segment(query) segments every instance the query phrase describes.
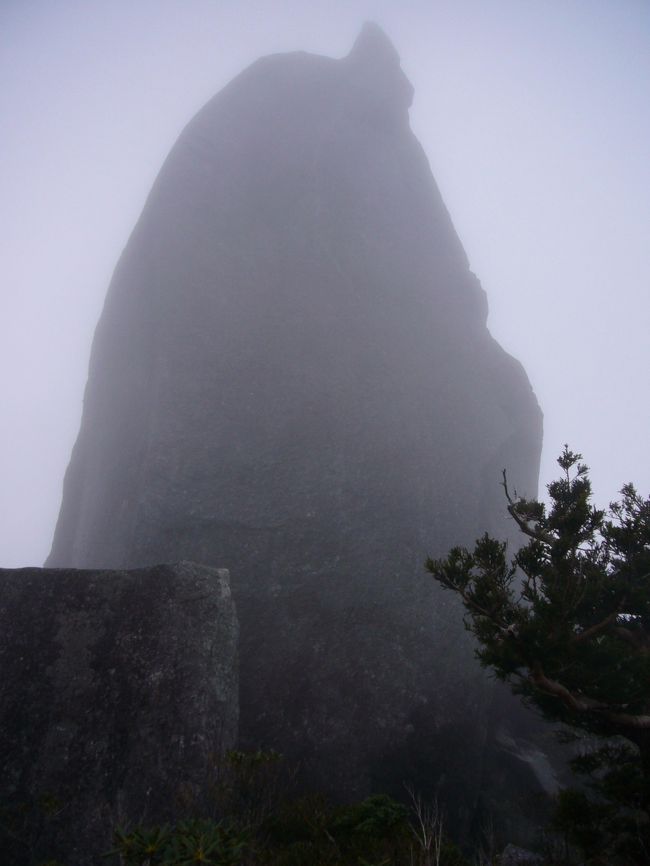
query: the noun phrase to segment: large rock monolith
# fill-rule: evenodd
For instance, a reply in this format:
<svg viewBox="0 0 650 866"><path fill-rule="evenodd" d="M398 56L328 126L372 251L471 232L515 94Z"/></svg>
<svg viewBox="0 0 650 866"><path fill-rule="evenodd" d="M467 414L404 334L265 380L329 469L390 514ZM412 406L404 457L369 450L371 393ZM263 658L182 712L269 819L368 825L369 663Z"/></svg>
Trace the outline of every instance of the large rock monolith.
<svg viewBox="0 0 650 866"><path fill-rule="evenodd" d="M394 49L378 26L366 25L349 55L339 60L302 53L263 57L226 86L189 123L164 164L117 268L96 333L80 432L69 467L50 565L118 569L183 558L229 566L241 624L241 746L275 748L298 761L309 783L352 797L413 778L444 795L451 818L467 828L486 789L486 758L506 726L493 686L479 669L456 602L426 579L422 561L486 531L509 534L500 482L503 467L519 493L536 494L542 417L523 367L497 344L486 327L487 306L407 116L413 93Z"/></svg>
<svg viewBox="0 0 650 866"><path fill-rule="evenodd" d="M101 855L112 847L112 833L118 825L159 824L182 815L184 801L205 809L205 794L215 777L220 756L236 744L238 715L237 621L227 571L184 562L132 571L90 571L25 568L0 572L0 861L17 866L56 861L71 866L88 866L105 862Z"/></svg>

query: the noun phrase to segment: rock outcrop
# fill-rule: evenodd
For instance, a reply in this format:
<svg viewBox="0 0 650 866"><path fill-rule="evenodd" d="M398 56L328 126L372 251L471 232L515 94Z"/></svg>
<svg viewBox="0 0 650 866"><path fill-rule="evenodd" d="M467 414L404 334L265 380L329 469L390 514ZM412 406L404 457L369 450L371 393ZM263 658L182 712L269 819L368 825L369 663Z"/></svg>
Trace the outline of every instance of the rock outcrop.
<svg viewBox="0 0 650 866"><path fill-rule="evenodd" d="M487 306L407 116L413 93L394 49L379 28L367 24L348 57L338 60L301 53L264 57L238 76L191 120L164 165L114 275L94 341L81 430L66 477L63 502L49 565L121 569L181 558L229 566L241 624L241 746L271 747L299 760L308 781L350 797L415 776L445 797L451 817L466 829L486 788L486 756L503 726L494 687L477 667L458 605L425 577L423 560L488 531L508 535L500 480L503 467L519 493L536 494L542 416L523 368L494 341L486 326Z"/></svg>
<svg viewBox="0 0 650 866"><path fill-rule="evenodd" d="M236 742L238 713L237 622L227 572L185 562L133 571L93 571L24 569L0 571L0 849L3 862L18 865L57 860L70 866L104 863L100 855L111 848L113 828L129 822L162 822L178 814L180 797L200 802L219 756Z"/></svg>

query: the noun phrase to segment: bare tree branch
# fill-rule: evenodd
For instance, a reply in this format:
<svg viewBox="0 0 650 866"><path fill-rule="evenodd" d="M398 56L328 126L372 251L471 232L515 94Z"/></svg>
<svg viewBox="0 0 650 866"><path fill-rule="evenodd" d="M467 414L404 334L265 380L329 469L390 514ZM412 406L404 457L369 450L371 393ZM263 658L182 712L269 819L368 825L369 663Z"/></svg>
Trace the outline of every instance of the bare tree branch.
<svg viewBox="0 0 650 866"><path fill-rule="evenodd" d="M602 620L601 621L578 633L572 638L571 643L576 644L582 643L598 635L614 622L616 621L619 615L619 610L615 610ZM625 605L625 599L623 599L619 607Z"/></svg>
<svg viewBox="0 0 650 866"><path fill-rule="evenodd" d="M624 626L618 625L612 631L615 635L629 644L641 654L650 654L650 637L644 632L631 629Z"/></svg>
<svg viewBox="0 0 650 866"><path fill-rule="evenodd" d="M574 711L581 713L593 712L615 725L637 730L642 729L650 729L650 715L621 713L613 710L609 704L581 695L576 695L560 683L545 676L541 664L536 662L531 668L529 679L534 685L545 693L559 698L566 707Z"/></svg>
<svg viewBox="0 0 650 866"><path fill-rule="evenodd" d="M552 534L533 527L527 519L517 512L518 501L511 496L507 483L507 475L504 468L502 485L504 489L507 501L507 510L522 532L529 537L550 545L554 544L557 540Z"/></svg>

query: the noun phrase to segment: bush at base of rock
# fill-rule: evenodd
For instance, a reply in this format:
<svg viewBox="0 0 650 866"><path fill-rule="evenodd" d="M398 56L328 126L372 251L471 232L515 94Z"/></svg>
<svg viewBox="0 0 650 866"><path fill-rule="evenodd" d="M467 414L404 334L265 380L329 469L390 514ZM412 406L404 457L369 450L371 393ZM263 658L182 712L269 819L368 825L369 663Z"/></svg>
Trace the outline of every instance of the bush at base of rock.
<svg viewBox="0 0 650 866"><path fill-rule="evenodd" d="M193 863L201 863L205 866L335 866L433 866L469 866L454 843L442 837L442 828L433 831L439 845L438 859L433 859L432 851L424 848L414 831L413 817L408 808L385 795L374 795L361 802L345 806L333 806L321 795L315 793L278 805L277 810L256 827L243 827L223 821L197 819L180 823L173 827L135 828L129 831L116 830L114 847L110 854L123 866L188 866Z"/></svg>

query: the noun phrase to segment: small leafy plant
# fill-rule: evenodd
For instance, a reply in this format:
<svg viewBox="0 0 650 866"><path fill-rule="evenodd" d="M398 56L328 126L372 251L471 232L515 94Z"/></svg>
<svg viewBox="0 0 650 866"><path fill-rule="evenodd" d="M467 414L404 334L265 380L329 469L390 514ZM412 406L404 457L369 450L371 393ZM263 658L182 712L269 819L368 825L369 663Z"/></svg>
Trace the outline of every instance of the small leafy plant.
<svg viewBox="0 0 650 866"><path fill-rule="evenodd" d="M198 863L204 866L237 866L241 861L247 842L244 834L235 832L222 822L202 819L181 822L172 828L167 826L150 828L137 827L129 832L119 829L114 833L114 848L105 856L119 856L121 866L193 866Z"/></svg>

